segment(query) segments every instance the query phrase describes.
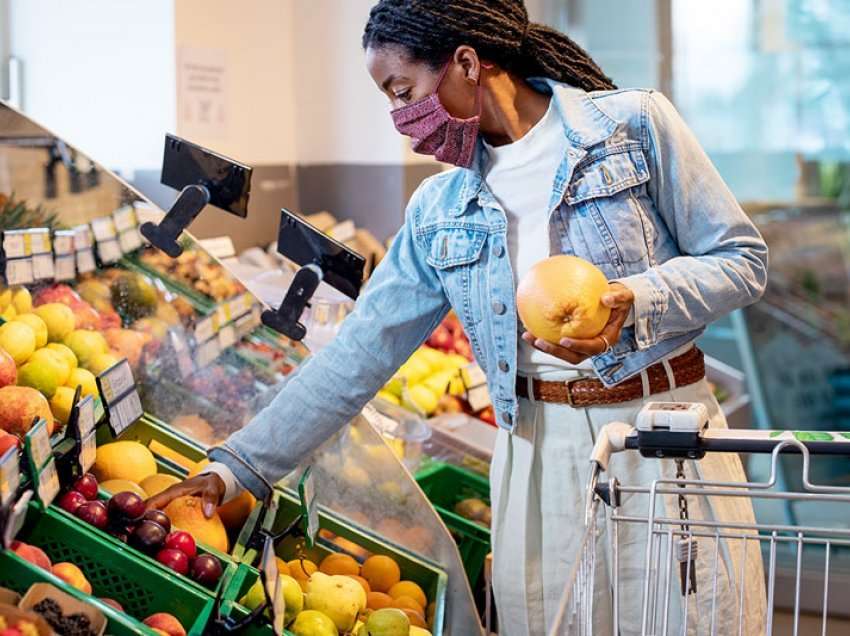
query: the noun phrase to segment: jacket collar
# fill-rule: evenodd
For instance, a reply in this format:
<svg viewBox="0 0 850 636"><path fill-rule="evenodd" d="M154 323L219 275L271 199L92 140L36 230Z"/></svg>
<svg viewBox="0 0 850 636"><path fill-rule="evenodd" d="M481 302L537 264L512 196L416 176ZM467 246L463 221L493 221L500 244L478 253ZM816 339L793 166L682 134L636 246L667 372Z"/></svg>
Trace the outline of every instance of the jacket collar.
<svg viewBox="0 0 850 636"><path fill-rule="evenodd" d="M542 93L552 95L557 109L563 123L565 135L575 148L586 149L610 138L620 126L619 122L603 111L585 91L545 78L530 78L529 82L534 88ZM475 154L473 165L470 169L460 169L462 174L462 185L456 207L452 212L454 216L460 216L467 208L470 202L481 194L484 182L483 171L486 153L480 139Z"/></svg>

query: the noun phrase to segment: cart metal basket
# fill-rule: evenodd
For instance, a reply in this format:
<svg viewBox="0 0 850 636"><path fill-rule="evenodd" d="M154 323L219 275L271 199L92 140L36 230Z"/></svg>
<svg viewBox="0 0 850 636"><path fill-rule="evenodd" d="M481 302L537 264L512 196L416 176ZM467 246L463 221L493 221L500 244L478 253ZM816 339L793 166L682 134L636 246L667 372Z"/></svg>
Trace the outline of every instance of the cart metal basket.
<svg viewBox="0 0 850 636"><path fill-rule="evenodd" d="M810 463L818 455L850 455L850 433L722 430L711 429L698 417L683 425L683 421L657 416L659 411L698 410L699 405L648 404L638 417L637 427L615 422L604 427L594 448L588 485L584 536L549 636L602 634L656 636L671 634L841 634L847 626L829 629L833 614L847 612L841 571L835 568L836 556L846 556L850 548L850 488L812 484L809 479ZM688 518L687 505L698 498L726 497L815 503L844 509L842 527L825 527ZM770 453L771 469L768 481L739 483L684 478L683 463L715 452ZM746 607L744 590L760 589L763 583L742 567L734 575L739 596L732 611L718 600L718 581L724 549L735 543L745 557L749 551L760 551L764 558L765 592L757 594L757 607ZM672 458L680 469L675 479L661 478L644 485L622 485L613 474L602 479L613 453L636 450L649 460ZM777 488L779 455L794 452L802 457L802 489L795 493ZM625 548L643 550L639 590L624 591L620 570ZM622 536L637 527L645 536L640 545L620 546ZM623 512L622 501L637 497L644 503L641 514ZM610 587L600 582L600 554L604 550ZM664 500L678 501L679 515L669 515L665 510ZM697 586L704 596L699 608L695 608ZM645 417L644 411L656 409L654 418ZM702 561L699 578L695 574L697 560ZM717 618L725 611L725 624ZM607 542L601 539L607 527Z"/></svg>

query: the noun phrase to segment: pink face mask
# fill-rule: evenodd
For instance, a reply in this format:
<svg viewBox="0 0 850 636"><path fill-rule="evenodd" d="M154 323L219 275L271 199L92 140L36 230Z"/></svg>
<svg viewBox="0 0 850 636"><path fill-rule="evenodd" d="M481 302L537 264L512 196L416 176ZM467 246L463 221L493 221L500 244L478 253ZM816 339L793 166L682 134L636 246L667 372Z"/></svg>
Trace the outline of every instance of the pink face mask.
<svg viewBox="0 0 850 636"><path fill-rule="evenodd" d="M471 167L479 131L481 110L481 88L479 83L476 100L478 105L478 114L468 119L461 119L454 117L445 109L438 96L438 91L449 67L451 60L442 70L436 87L431 95L414 103L392 111L391 115L398 132L413 139L413 149L416 153L433 156L439 161L465 168Z"/></svg>

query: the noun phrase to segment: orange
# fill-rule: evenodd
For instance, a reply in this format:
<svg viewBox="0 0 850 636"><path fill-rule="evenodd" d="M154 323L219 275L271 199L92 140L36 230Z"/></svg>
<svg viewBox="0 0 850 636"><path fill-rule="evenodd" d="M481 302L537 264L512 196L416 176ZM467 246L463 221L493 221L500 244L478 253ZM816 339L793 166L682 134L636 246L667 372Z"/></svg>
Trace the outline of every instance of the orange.
<svg viewBox="0 0 850 636"><path fill-rule="evenodd" d="M517 289L517 307L520 318L526 329L536 337L557 345L562 338L590 339L599 335L609 320L611 309L601 304L601 298L608 290L608 279L595 265L574 256L558 255L539 262L522 278Z"/></svg>
<svg viewBox="0 0 850 636"><path fill-rule="evenodd" d="M397 563L390 557L382 555L377 555L369 558L364 562L361 571L361 576L366 579L373 590L381 592L386 592L400 581L400 569Z"/></svg>
<svg viewBox="0 0 850 636"><path fill-rule="evenodd" d="M367 608L371 610L376 610L391 607L393 600L389 595L381 592L373 592L375 591L367 593Z"/></svg>
<svg viewBox="0 0 850 636"><path fill-rule="evenodd" d="M409 620L411 626L414 626L422 628L427 628L427 625L422 617L420 613L410 609L401 609L407 616Z"/></svg>
<svg viewBox="0 0 850 636"><path fill-rule="evenodd" d="M333 553L324 558L319 567L320 572L330 575L360 575L360 566L354 558L348 555Z"/></svg>
<svg viewBox="0 0 850 636"><path fill-rule="evenodd" d="M421 609L424 610L428 603L425 593L419 585L410 581L401 581L391 587L388 593L394 600L404 596L409 597L418 603Z"/></svg>
<svg viewBox="0 0 850 636"><path fill-rule="evenodd" d="M279 574L280 575L293 576L291 575L289 565L279 557L275 557Z"/></svg>
<svg viewBox="0 0 850 636"><path fill-rule="evenodd" d="M415 611L424 619L425 613L423 608L417 601L410 597L406 596L401 596L393 600L391 607L404 610L407 609Z"/></svg>
<svg viewBox="0 0 850 636"><path fill-rule="evenodd" d="M290 575L298 581L306 581L318 568L312 561L295 559L290 561L286 564L290 571Z"/></svg>
<svg viewBox="0 0 850 636"><path fill-rule="evenodd" d="M368 594L371 590L370 586L367 580L361 576L355 575L346 575L350 578L355 580L363 587L364 591Z"/></svg>

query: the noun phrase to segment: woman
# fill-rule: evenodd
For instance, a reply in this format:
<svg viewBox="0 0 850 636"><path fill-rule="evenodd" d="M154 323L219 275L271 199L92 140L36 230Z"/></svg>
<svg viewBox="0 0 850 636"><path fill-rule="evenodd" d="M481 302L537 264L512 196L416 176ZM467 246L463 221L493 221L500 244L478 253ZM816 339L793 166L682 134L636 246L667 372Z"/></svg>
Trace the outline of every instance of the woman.
<svg viewBox="0 0 850 636"><path fill-rule="evenodd" d="M261 497L268 482L275 482L360 411L453 307L463 324L487 381L501 428L491 474L496 597L502 635L543 634L551 627L581 533L583 484L594 435L608 420L630 420L648 399L701 402L709 408L712 427L726 424L705 380L702 356L692 344L708 323L761 297L766 281L767 247L670 103L660 93L644 90L618 90L585 52L563 34L530 22L522 0L381 0L372 10L363 39L369 73L389 99L396 129L414 139L414 149L458 167L426 180L412 197L404 225L335 342L309 360L269 407L212 453L211 469L152 500L154 506L187 492L202 495L208 511L246 487ZM516 282L540 259L563 252L594 262L612 282L602 301L613 311L600 337L549 344L520 329L515 306ZM727 621L737 619L740 554L724 547L718 592ZM617 467L618 477L644 483L673 470L667 464L630 458ZM744 474L736 456L688 465L688 473L740 480ZM751 509L694 501L691 516L751 516ZM623 556L620 586L639 585L642 549L633 549ZM708 583L690 605L692 626L710 601ZM598 577L600 621L610 620L604 571ZM761 602L757 592L745 602L747 615ZM751 558L746 571L758 574L759 561ZM732 623L720 623L718 633L732 633ZM757 633L758 627L749 622L744 633Z"/></svg>

